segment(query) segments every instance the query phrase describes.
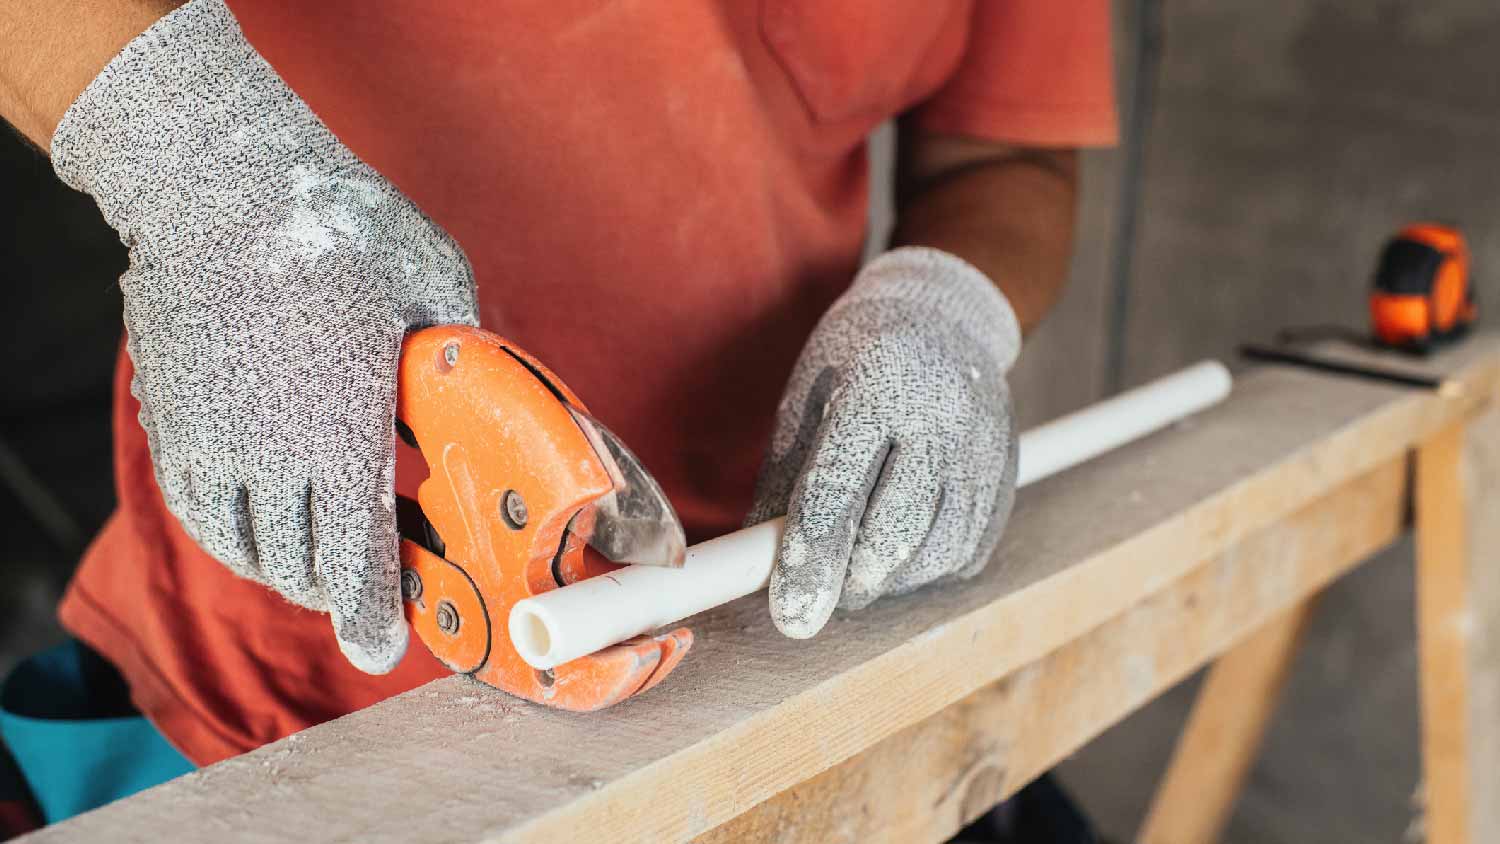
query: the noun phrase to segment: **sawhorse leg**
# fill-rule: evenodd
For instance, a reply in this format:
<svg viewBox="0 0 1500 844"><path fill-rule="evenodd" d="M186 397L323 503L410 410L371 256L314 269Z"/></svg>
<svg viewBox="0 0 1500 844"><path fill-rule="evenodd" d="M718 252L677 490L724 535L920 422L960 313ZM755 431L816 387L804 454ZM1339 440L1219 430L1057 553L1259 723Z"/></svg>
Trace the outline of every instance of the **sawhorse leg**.
<svg viewBox="0 0 1500 844"><path fill-rule="evenodd" d="M1145 844L1202 844L1216 840L1227 820L1254 759L1286 679L1314 599L1309 599L1280 613L1218 659L1208 673L1177 744L1167 772L1156 793L1138 837Z"/></svg>
<svg viewBox="0 0 1500 844"><path fill-rule="evenodd" d="M1416 583L1425 839L1430 844L1500 841L1500 410L1491 409L1465 424L1459 422L1437 432L1415 451L1413 490L1416 543ZM1309 608L1306 603L1275 619L1218 660L1204 684L1138 837L1147 844L1200 844L1218 839L1252 763L1296 647Z"/></svg>
<svg viewBox="0 0 1500 844"><path fill-rule="evenodd" d="M1500 539L1500 414L1492 409L1470 422L1451 425L1427 440L1417 451L1415 473L1416 582L1425 840L1431 844L1465 844L1500 840L1500 769L1500 648L1496 634L1500 627L1500 579L1496 573Z"/></svg>

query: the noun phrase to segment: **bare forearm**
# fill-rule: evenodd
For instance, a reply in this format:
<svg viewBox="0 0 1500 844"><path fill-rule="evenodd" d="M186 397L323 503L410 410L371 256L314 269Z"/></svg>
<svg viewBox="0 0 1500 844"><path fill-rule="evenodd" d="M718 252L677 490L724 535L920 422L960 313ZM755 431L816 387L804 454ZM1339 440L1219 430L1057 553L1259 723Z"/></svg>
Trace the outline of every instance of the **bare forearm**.
<svg viewBox="0 0 1500 844"><path fill-rule="evenodd" d="M950 137L920 136L904 131L899 154L896 223L891 245L921 245L942 249L965 259L993 279L1010 301L1024 332L1036 326L1058 298L1065 282L1071 250L1077 175L1076 154L1070 150L1033 150Z"/></svg>
<svg viewBox="0 0 1500 844"><path fill-rule="evenodd" d="M5 0L0 5L0 111L0 116L42 149L46 149L59 120L76 97L123 46L167 12L181 4L182 0Z"/></svg>

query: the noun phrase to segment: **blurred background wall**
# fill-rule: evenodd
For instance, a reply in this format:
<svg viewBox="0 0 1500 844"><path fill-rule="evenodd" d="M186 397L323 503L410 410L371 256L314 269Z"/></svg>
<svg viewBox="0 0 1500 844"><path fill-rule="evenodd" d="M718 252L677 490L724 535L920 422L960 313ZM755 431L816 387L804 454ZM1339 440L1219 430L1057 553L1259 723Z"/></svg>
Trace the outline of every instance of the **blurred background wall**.
<svg viewBox="0 0 1500 844"><path fill-rule="evenodd" d="M1224 2L1215 0L1117 0L1118 82L1126 137L1121 149L1087 153L1072 282L1060 308L1030 340L1013 380L1023 425L1032 425L1205 356L1232 359L1234 345L1284 326L1331 322L1363 327L1365 288L1382 239L1404 222L1432 218L1461 224L1472 240L1482 303L1500 303L1500 47L1500 5L1493 0ZM0 311L0 480L0 524L7 528L0 563L0 669L61 636L50 613L79 550L112 508L107 390L121 328L117 279L125 253L86 198L60 187L43 159L0 132L0 274L10 305ZM1326 594L1227 840L1248 842L1420 840L1411 549L1402 545L1335 586ZM1063 778L1112 839L1127 840L1139 822L1191 701L1196 677L1112 730L1061 768ZM877 135L872 164L883 179L890 163L890 133ZM889 220L889 197L877 196L872 214L877 243Z"/></svg>
<svg viewBox="0 0 1500 844"><path fill-rule="evenodd" d="M1382 239L1405 221L1435 219L1459 223L1471 238L1481 302L1500 302L1500 5L1491 0L1436 0L1425 2L1306 0L1230 3L1207 0L1133 0L1120 7L1122 92L1132 91L1142 157L1138 200L1114 219L1133 217L1133 238L1111 249L1129 267L1118 367L1128 385L1205 355L1229 356L1235 343L1289 325L1328 322L1365 325L1364 294ZM1421 840L1411 549L1403 544L1334 586L1324 597L1256 769L1235 814L1226 840L1250 842ZM1063 767L1064 778L1110 834L1124 840L1138 824L1190 704L1196 678L1112 730ZM1051 329L1087 330L1070 312ZM1109 172L1130 184L1118 153ZM1085 239L1108 236L1084 229Z"/></svg>
<svg viewBox="0 0 1500 844"><path fill-rule="evenodd" d="M61 186L46 159L0 123L0 290L6 298L0 313L0 463L0 584L0 673L7 671L15 661L62 638L52 612L84 544L113 508L109 403L111 376L123 325L117 279L127 263L125 250L88 197Z"/></svg>
<svg viewBox="0 0 1500 844"><path fill-rule="evenodd" d="M1140 1L1121 7L1123 92L1131 90L1142 163L1135 206L1116 210L1114 232L1133 217L1130 242L1115 241L1111 253L1128 267L1120 355L1111 361L1130 385L1204 355L1229 356L1236 342L1292 325L1327 322L1365 325L1364 291L1382 239L1407 220L1437 219L1460 223L1472 240L1481 302L1500 300L1500 10L1493 0L1352 3L1323 0L1227 3L1210 0ZM1333 587L1324 597L1258 764L1226 837L1247 842L1421 840L1411 548L1404 544ZM1125 840L1140 820L1190 703L1196 679L1115 728L1063 767L1064 778L1110 834ZM1129 151L1112 168L1127 187L1137 175L1119 168ZM1053 327L1074 333L1069 313Z"/></svg>
<svg viewBox="0 0 1500 844"><path fill-rule="evenodd" d="M1367 287L1383 240L1404 223L1431 218L1462 225L1474 251L1480 301L1491 308L1500 300L1500 4L1490 0L1377 0L1355 3L1332 0L1116 0L1117 84L1126 136L1120 149L1086 153L1077 244L1069 289L1060 307L1028 342L1012 384L1024 428L1204 357L1218 357L1239 368L1233 349L1245 339L1268 339L1281 327L1327 322L1365 328ZM1234 843L1421 841L1412 550L1404 543L1335 585L1322 598L1266 744L1225 837ZM1061 766L1062 779L1112 840L1129 841L1144 814L1200 680L1196 676L1118 726ZM889 138L881 136L872 159L877 172L889 167ZM886 226L889 205L876 202L874 226Z"/></svg>

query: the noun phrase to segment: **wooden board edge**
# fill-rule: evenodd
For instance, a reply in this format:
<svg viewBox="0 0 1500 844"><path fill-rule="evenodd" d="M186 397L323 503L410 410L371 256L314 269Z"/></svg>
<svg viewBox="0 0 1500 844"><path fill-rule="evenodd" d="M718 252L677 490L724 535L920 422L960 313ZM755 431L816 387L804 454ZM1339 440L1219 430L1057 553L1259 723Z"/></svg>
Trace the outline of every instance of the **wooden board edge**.
<svg viewBox="0 0 1500 844"><path fill-rule="evenodd" d="M808 841L940 841L1186 676L1395 540L1404 526L1405 461L1387 462L1213 559L1182 580L1080 638L824 772L790 788L693 840L698 844L751 840Z"/></svg>

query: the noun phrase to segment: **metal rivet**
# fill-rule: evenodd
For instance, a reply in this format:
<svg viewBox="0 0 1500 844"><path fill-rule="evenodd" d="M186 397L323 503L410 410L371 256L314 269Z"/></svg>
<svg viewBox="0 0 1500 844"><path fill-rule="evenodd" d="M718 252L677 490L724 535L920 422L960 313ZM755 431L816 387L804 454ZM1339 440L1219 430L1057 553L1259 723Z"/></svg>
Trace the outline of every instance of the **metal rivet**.
<svg viewBox="0 0 1500 844"><path fill-rule="evenodd" d="M414 601L421 597L423 590L423 583L420 576L414 569L402 569L400 576L401 591L404 599Z"/></svg>
<svg viewBox="0 0 1500 844"><path fill-rule="evenodd" d="M550 669L536 670L536 676L540 685L545 688L549 688L553 686L555 682L555 676L553 670Z"/></svg>
<svg viewBox="0 0 1500 844"><path fill-rule="evenodd" d="M520 494L514 490L508 490L504 495L502 503L504 519L510 528L518 530L526 525L528 518L528 513L526 505Z"/></svg>
<svg viewBox="0 0 1500 844"><path fill-rule="evenodd" d="M443 349L443 354L444 360L450 367L456 366L459 356L459 342L453 341L446 344Z"/></svg>
<svg viewBox="0 0 1500 844"><path fill-rule="evenodd" d="M449 635L456 635L460 625L460 617L455 607L449 602L445 600L439 603L435 611L435 621L440 631Z"/></svg>

